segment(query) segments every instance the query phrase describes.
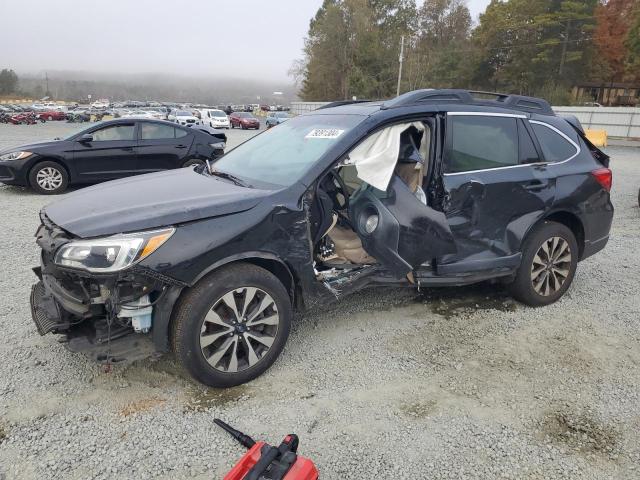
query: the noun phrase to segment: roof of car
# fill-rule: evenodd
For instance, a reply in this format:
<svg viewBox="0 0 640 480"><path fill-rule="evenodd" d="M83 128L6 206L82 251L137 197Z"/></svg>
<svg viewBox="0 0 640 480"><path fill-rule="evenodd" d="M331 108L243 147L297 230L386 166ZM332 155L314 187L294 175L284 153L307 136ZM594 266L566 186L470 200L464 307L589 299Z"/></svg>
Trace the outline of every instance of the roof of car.
<svg viewBox="0 0 640 480"><path fill-rule="evenodd" d="M455 89L424 89L409 92L387 101L366 102L360 101L345 101L333 102L318 109L313 113L324 114L347 114L368 116L382 110L390 110L405 107L419 107L424 112L455 111L522 114L555 115L550 105L543 99L531 97L490 92L479 92Z"/></svg>

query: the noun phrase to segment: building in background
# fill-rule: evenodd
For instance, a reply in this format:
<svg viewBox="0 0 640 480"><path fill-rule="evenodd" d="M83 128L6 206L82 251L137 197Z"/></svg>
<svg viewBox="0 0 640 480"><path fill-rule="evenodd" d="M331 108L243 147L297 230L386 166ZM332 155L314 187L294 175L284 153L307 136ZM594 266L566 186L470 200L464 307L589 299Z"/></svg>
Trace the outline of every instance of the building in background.
<svg viewBox="0 0 640 480"><path fill-rule="evenodd" d="M573 87L572 92L572 96L576 103L589 103L594 102L604 106L635 106L639 103L640 91L640 85L635 85L627 83L618 83L614 82L610 83L585 82Z"/></svg>

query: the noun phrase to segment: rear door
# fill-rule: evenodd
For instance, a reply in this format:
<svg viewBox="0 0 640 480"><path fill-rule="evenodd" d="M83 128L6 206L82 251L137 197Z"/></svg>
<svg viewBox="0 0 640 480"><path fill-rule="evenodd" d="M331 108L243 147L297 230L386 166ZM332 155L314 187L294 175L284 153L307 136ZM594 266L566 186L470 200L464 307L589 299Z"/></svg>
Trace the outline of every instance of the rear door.
<svg viewBox="0 0 640 480"><path fill-rule="evenodd" d="M140 122L139 134L138 167L141 173L145 173L181 167L185 161L194 138L194 134L181 128L177 128L172 125L158 122L144 122Z"/></svg>
<svg viewBox="0 0 640 480"><path fill-rule="evenodd" d="M457 253L440 257L438 264L441 272L484 270L500 267L513 267L519 264L520 241L527 230L553 204L555 193L555 179L541 157L525 115L493 113L466 112L449 112L446 121L446 141L443 163L443 182L446 195L443 209L446 215L457 246Z"/></svg>
<svg viewBox="0 0 640 480"><path fill-rule="evenodd" d="M89 142L76 141L73 147L73 159L78 176L78 180L90 182L121 178L137 173L137 138L135 121L113 124L98 128L89 132L94 138Z"/></svg>

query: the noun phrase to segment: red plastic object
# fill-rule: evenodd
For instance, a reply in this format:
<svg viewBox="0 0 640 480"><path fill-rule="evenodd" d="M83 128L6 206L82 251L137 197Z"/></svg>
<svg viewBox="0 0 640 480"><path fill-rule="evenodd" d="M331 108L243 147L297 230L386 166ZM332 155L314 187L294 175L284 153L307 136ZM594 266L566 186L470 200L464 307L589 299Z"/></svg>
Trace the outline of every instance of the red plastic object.
<svg viewBox="0 0 640 480"><path fill-rule="evenodd" d="M258 461L261 456L261 450L266 442L256 442L254 446L250 448L235 466L225 475L224 480L242 480ZM296 461L292 466L285 476L283 480L317 480L319 477L318 471L312 461L306 458L298 456Z"/></svg>

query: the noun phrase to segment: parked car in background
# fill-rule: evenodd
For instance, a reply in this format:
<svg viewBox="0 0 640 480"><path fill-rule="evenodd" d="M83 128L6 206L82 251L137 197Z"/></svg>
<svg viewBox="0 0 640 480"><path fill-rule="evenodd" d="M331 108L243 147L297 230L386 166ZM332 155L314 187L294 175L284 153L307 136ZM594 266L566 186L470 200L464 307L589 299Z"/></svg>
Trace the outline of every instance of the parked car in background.
<svg viewBox="0 0 640 480"><path fill-rule="evenodd" d="M176 123L181 125L190 126L197 125L200 121L191 111L187 110L175 110L170 112L168 116L168 120Z"/></svg>
<svg viewBox="0 0 640 480"><path fill-rule="evenodd" d="M136 118L159 119L157 112L153 112L145 110L132 110L120 115L120 118Z"/></svg>
<svg viewBox="0 0 640 480"><path fill-rule="evenodd" d="M419 90L386 101L330 106L296 117L265 135L258 135L223 156L209 169L182 170L111 183L75 193L42 209L37 239L42 251L31 298L32 316L40 334L55 332L70 350L86 352L99 359L138 357L146 353L135 347L138 337L146 334L159 352L173 350L178 361L199 381L215 387L231 387L254 379L271 366L285 346L294 312L333 301L373 284L380 288L454 286L489 280L506 283L515 297L529 306L544 306L559 300L571 285L579 262L605 248L614 214L609 192L612 178L607 156L587 140L580 127L556 115L545 100L515 95L496 95L494 100L461 90Z"/></svg>
<svg viewBox="0 0 640 480"><path fill-rule="evenodd" d="M235 128L238 127L242 129L260 129L260 124L259 119L255 117L252 113L246 112L233 112L229 117L231 128Z"/></svg>
<svg viewBox="0 0 640 480"><path fill-rule="evenodd" d="M265 123L267 128L270 128L286 121L291 118L289 114L285 112L270 112L266 118Z"/></svg>
<svg viewBox="0 0 640 480"><path fill-rule="evenodd" d="M91 104L91 108L96 109L106 109L110 107L110 101L107 99L100 99L95 101Z"/></svg>
<svg viewBox="0 0 640 480"><path fill-rule="evenodd" d="M68 123L80 123L89 122L91 119L91 115L87 109L83 108L78 108L73 110L66 113L66 118Z"/></svg>
<svg viewBox="0 0 640 480"><path fill-rule="evenodd" d="M207 133L164 121L135 119L118 119L101 123L63 140L20 146L0 151L0 182L12 185L28 186L43 194L57 194L65 191L69 185L92 183L146 173L205 163L206 160L214 160L223 155L227 137L223 132Z"/></svg>
<svg viewBox="0 0 640 480"><path fill-rule="evenodd" d="M41 111L36 114L37 118L48 121L59 120L65 120L67 115L65 111L59 110L44 110L46 111Z"/></svg>
<svg viewBox="0 0 640 480"><path fill-rule="evenodd" d="M230 128L230 123L229 119L227 115L224 111L217 109L201 109L200 112L201 117L200 118L202 124L208 125L213 128L222 128L226 129Z"/></svg>

